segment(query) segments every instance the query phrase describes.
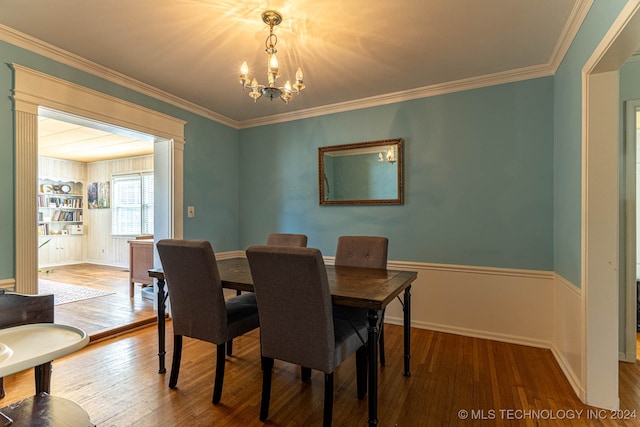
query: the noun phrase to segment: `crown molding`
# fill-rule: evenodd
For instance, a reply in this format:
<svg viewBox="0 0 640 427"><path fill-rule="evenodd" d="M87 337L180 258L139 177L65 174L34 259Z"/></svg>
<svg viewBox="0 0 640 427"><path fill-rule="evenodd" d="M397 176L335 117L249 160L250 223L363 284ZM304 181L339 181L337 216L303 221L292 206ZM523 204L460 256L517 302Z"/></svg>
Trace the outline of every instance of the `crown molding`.
<svg viewBox="0 0 640 427"><path fill-rule="evenodd" d="M237 129L239 126L238 122L186 100L166 92L140 81L88 60L84 58L6 26L0 24L0 39L19 47L98 77L143 94L220 123Z"/></svg>
<svg viewBox="0 0 640 427"><path fill-rule="evenodd" d="M559 38L549 63L552 68L554 75L560 65L589 11L593 3L593 0L578 0L575 4L570 14L570 16Z"/></svg>
<svg viewBox="0 0 640 427"><path fill-rule="evenodd" d="M481 88L554 75L562 61L594 0L578 0L575 5L555 47L549 62L545 64L448 82L354 100L243 121L237 121L166 92L69 52L0 24L0 39L51 59L162 101L236 129L242 129L268 125L390 104L451 93Z"/></svg>
<svg viewBox="0 0 640 427"><path fill-rule="evenodd" d="M446 94L537 78L553 75L553 70L549 64L535 66L464 79L402 91L328 105L250 120L240 122L240 129L248 128L325 115L372 107Z"/></svg>

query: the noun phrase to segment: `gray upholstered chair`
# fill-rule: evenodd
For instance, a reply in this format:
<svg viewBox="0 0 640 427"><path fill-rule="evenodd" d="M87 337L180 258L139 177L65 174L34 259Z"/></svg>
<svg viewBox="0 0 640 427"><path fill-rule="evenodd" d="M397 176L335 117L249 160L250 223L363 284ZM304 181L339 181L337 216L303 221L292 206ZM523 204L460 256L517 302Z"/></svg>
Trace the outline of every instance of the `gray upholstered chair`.
<svg viewBox="0 0 640 427"><path fill-rule="evenodd" d="M295 247L306 247L308 239L306 235L300 234L273 233L268 235L266 245L284 246Z"/></svg>
<svg viewBox="0 0 640 427"><path fill-rule="evenodd" d="M183 335L216 344L217 348L217 356L215 380L212 402L216 405L221 399L225 362L225 344L231 339L259 327L259 317L254 297L250 294L241 295L225 301L213 248L208 241L164 239L158 242L157 246L164 273L171 306L174 339L173 358L169 384L169 388L175 388L178 379L182 350Z"/></svg>
<svg viewBox="0 0 640 427"><path fill-rule="evenodd" d="M385 237L373 236L340 236L338 239L334 265L339 266L344 266L383 269L387 269L388 239ZM379 347L380 361L381 365L385 365L384 338L384 310L380 310L378 314L379 342ZM363 317L367 316L367 309L350 308L340 307L337 311L337 315L350 319Z"/></svg>
<svg viewBox="0 0 640 427"><path fill-rule="evenodd" d="M388 241L387 237L371 236L340 236L338 239L335 258L335 265L344 266L358 267L382 269L387 269L387 263Z"/></svg>
<svg viewBox="0 0 640 427"><path fill-rule="evenodd" d="M342 361L356 352L358 398L362 399L366 391L366 353L367 323L365 319L351 323L333 316L329 284L322 256L319 249L275 246L251 246L246 252L251 270L261 323L261 348L263 380L260 420L265 421L268 416L271 386L272 370L275 358L281 360L325 372L324 413L324 426L331 426L333 402L334 371Z"/></svg>
<svg viewBox="0 0 640 427"><path fill-rule="evenodd" d="M301 234L273 233L268 235L266 245L271 246L305 247L307 246L308 236ZM308 382L311 377L311 369L305 367L301 367L301 378L302 382Z"/></svg>
<svg viewBox="0 0 640 427"><path fill-rule="evenodd" d="M268 235L266 245L300 247L307 247L307 236L302 234L273 233ZM310 372L303 368L303 381L309 380ZM232 355L232 341L227 342L227 354ZM241 296L242 291L238 290L236 294ZM304 374L308 372L308 375Z"/></svg>

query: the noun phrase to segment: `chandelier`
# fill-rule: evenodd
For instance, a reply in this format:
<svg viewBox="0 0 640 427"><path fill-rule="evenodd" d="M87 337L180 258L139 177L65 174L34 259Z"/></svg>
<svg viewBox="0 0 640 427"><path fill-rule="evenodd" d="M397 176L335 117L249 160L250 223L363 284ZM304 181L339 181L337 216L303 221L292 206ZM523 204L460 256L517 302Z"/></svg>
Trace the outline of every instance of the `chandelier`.
<svg viewBox="0 0 640 427"><path fill-rule="evenodd" d="M249 88L250 90L249 95L255 102L263 96L273 99L279 96L287 105L293 94L299 94L305 87L303 80L303 74L300 66L297 70L295 77L295 83L292 85L288 79L284 86L280 87L276 86L276 81L280 76L278 65L278 60L276 56L277 51L276 46L278 40L273 31L274 26L279 25L282 21L282 17L279 12L272 10L268 10L262 13L262 20L269 25L269 34L265 41L266 52L268 55L267 70L268 86L259 84L255 77L250 81L248 66L246 61L243 62L240 71L240 81L244 89Z"/></svg>

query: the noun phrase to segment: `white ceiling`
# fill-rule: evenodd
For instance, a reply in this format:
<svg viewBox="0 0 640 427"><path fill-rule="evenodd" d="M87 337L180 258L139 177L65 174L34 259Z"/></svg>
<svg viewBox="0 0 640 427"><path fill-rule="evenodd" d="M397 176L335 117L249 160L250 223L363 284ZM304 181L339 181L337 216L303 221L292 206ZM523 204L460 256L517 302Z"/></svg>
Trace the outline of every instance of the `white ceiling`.
<svg viewBox="0 0 640 427"><path fill-rule="evenodd" d="M267 117L322 110L328 106L347 105L364 100L383 103L387 99L397 99L398 92L409 99L427 89L460 81L491 82L495 79L514 80L553 74L590 4L590 0L403 0L386 1L354 0L110 0L0 0L0 35L12 32L21 43L40 43L41 52L56 54L67 61L89 60L91 65L85 68L117 81L134 82L150 93L179 101L212 114L239 127ZM276 9L284 15L283 23L276 29L282 81L293 76L298 65L304 70L307 89L286 106L281 101L262 99L255 104L242 90L238 78L240 64L246 60L261 82L265 81L266 59L263 46L269 28L260 19L265 9Z"/></svg>
<svg viewBox="0 0 640 427"><path fill-rule="evenodd" d="M38 154L41 156L87 163L111 159L132 157L144 155L153 154L153 141L140 139L133 136L116 134L108 130L103 130L79 124L47 117L39 116L38 125Z"/></svg>

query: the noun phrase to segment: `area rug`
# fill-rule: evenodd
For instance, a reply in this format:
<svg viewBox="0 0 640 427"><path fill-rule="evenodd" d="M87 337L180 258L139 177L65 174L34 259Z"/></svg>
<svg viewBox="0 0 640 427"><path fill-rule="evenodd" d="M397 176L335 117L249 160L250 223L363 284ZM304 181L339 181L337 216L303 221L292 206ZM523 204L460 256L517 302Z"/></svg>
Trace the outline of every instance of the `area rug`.
<svg viewBox="0 0 640 427"><path fill-rule="evenodd" d="M98 297L114 294L116 292L105 291L86 287L77 285L73 285L51 281L44 279L38 279L39 294L54 294L54 305L59 305Z"/></svg>

